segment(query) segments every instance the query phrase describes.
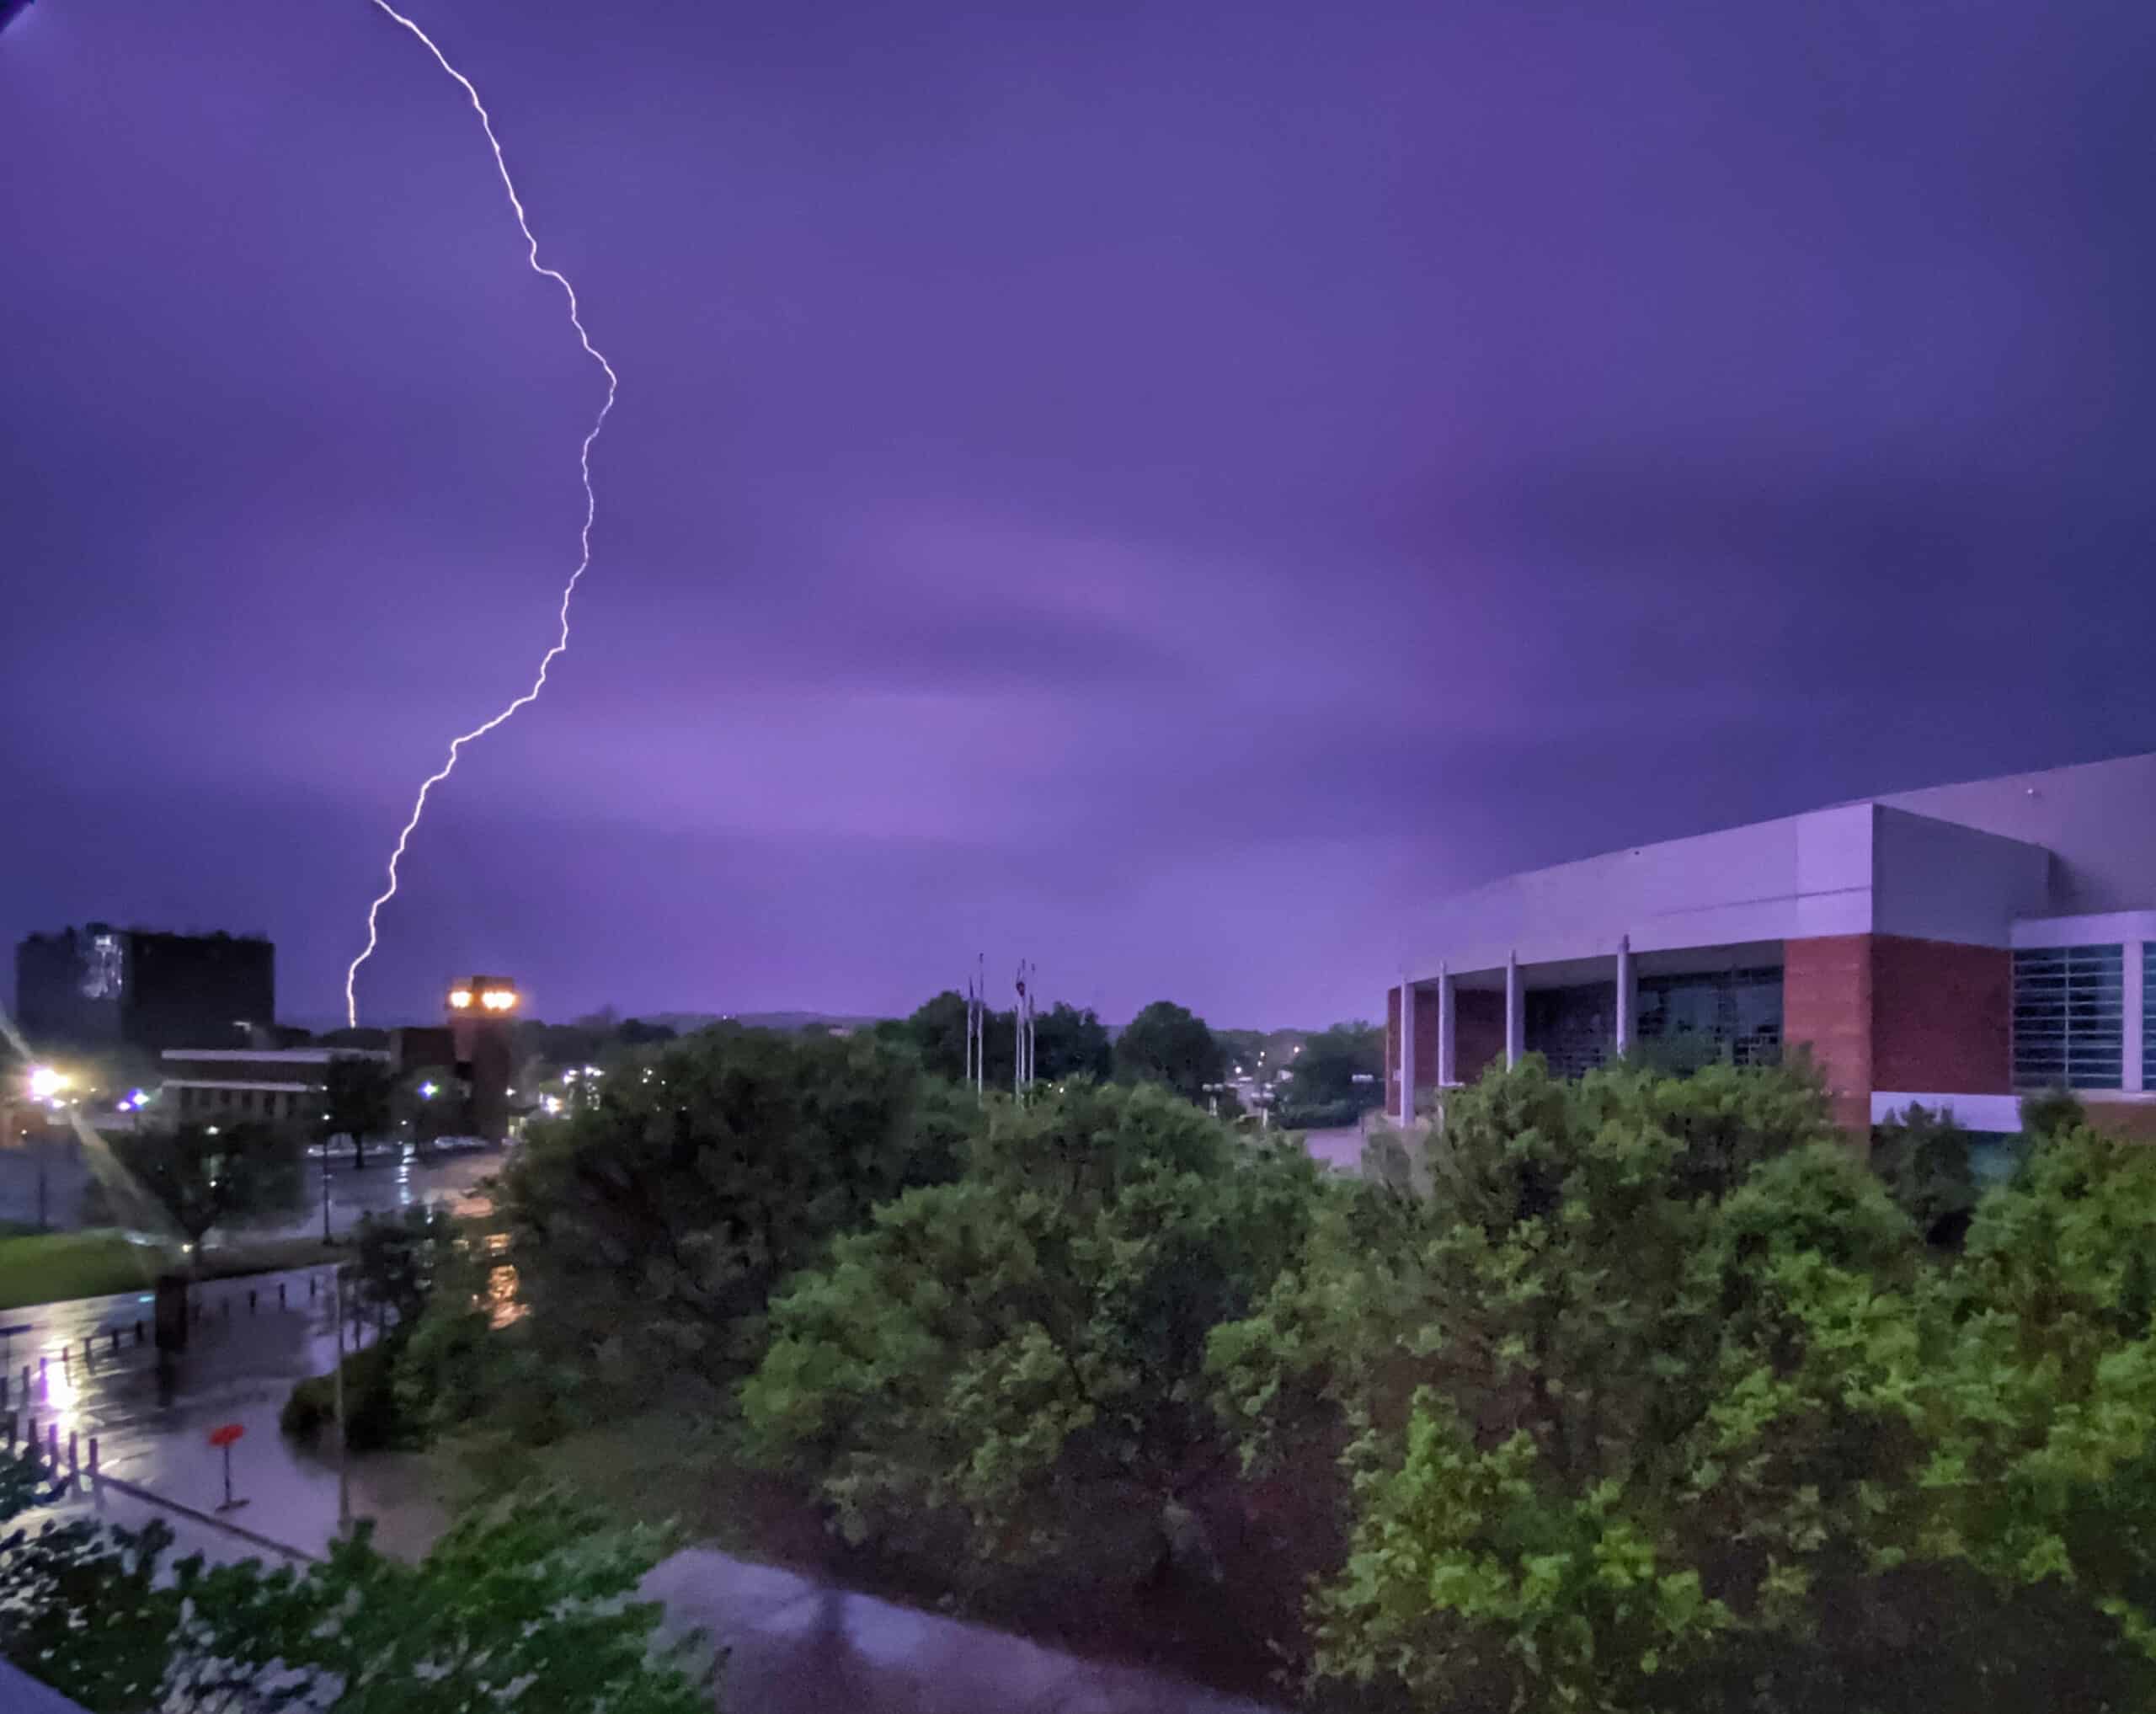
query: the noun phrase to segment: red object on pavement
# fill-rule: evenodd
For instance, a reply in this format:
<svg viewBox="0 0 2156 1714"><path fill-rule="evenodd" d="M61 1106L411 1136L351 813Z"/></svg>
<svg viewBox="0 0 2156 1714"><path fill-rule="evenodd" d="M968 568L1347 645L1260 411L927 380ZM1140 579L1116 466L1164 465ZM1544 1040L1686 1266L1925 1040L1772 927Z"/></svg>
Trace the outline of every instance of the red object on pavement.
<svg viewBox="0 0 2156 1714"><path fill-rule="evenodd" d="M244 1434L243 1424L231 1422L211 1431L208 1436L208 1443L214 1447L227 1448L240 1439Z"/></svg>

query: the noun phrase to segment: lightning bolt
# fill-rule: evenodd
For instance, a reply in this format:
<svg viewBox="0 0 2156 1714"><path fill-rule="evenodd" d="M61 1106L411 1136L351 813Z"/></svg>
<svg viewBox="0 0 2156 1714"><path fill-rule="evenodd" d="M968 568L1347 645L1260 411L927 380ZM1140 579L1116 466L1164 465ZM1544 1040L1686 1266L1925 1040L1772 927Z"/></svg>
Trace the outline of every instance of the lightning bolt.
<svg viewBox="0 0 2156 1714"><path fill-rule="evenodd" d="M531 687L483 724L452 739L443 766L424 781L388 861L387 889L368 907L366 945L348 968L344 987L349 1023L356 1026L355 980L360 969L377 948L379 910L398 893L399 864L422 818L431 791L451 775L464 748L500 726L542 695L552 665L569 647L569 608L577 586L590 563L590 532L595 515L595 495L591 479L590 452L616 401L619 377L607 359L594 344L581 318L575 289L566 275L539 261L539 248L488 112L475 86L446 56L419 24L382 0L369 0L376 9L413 35L467 93L482 125L501 181L528 248L527 261L531 270L558 285L567 301L569 318L584 350L606 375L606 395L580 447L579 464L587 505L580 536L580 558L561 594L558 638L542 658Z"/></svg>

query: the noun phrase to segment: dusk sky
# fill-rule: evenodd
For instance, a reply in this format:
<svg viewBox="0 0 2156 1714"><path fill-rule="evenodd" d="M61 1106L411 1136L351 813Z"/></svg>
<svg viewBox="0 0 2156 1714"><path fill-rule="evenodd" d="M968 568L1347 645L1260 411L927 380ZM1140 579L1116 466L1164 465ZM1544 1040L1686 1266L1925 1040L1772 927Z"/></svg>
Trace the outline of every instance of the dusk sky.
<svg viewBox="0 0 2156 1714"><path fill-rule="evenodd" d="M1310 1024L1374 1013L1429 896L1510 869L1887 790L2156 748L2156 206L2149 184L2156 7L2018 0L1533 4L945 6L940 0L621 0L604 7L408 0L488 101L547 260L570 274L622 390L595 459L600 512L571 647L543 700L469 752L419 829L360 995L363 1022L430 1017L452 973L520 977L535 1009L905 1011L987 954L998 993L1022 953L1046 990L1117 1020L1166 995L1223 1024ZM0 935L101 919L270 932L287 1017L327 1023L412 793L446 745L527 684L577 550L577 446L600 394L552 286L531 275L473 114L420 46L361 0L40 0L0 37L0 522L8 642L0 681Z"/></svg>

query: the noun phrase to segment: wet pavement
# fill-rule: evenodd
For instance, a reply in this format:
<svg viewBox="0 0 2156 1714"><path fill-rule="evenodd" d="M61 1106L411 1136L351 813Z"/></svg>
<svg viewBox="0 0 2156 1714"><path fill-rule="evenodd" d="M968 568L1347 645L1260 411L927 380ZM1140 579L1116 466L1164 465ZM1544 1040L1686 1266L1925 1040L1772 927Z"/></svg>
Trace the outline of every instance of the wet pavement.
<svg viewBox="0 0 2156 1714"><path fill-rule="evenodd" d="M212 1512L223 1502L223 1455L207 1442L211 1429L237 1423L243 1433L232 1451L236 1520L262 1535L308 1551L319 1551L334 1533L336 1518L334 1466L286 1443L277 1418L296 1380L328 1370L334 1354L328 1269L316 1268L195 1285L189 1346L161 1376L153 1341L153 1298L146 1278L144 1290L10 1312L0 1338L8 1383L0 1426L56 1446L63 1468L74 1458L87 1472L94 1437L100 1470L183 1503Z"/></svg>
<svg viewBox="0 0 2156 1714"><path fill-rule="evenodd" d="M113 1485L77 1484L54 1509L135 1526L161 1515L176 1533L175 1551L229 1561L261 1556L262 1547L218 1527L218 1519L308 1556L322 1553L338 1527L335 1466L286 1441L276 1419L295 1379L328 1370L335 1348L326 1268L198 1285L189 1349L162 1384L151 1342L152 1301L146 1290L15 1312L0 1341L9 1375L8 1401L0 1419L56 1434L63 1467L72 1433L87 1477L89 1437L97 1436L101 1472L188 1509L179 1513ZM1261 1704L1222 1695L1139 1669L1088 1662L1011 1636L821 1584L792 1572L698 1548L675 1554L649 1574L644 1593L665 1603L670 1625L699 1628L730 1653L722 1692L728 1706L782 1714L1267 1714ZM354 1513L384 1513L383 1546L415 1554L444 1519L410 1482L410 1462L377 1457L352 1460ZM223 1513L222 1455L207 1442L211 1429L234 1422L244 1430L232 1458L236 1509Z"/></svg>
<svg viewBox="0 0 2156 1714"><path fill-rule="evenodd" d="M460 1216L485 1213L488 1205L483 1183L500 1171L507 1157L505 1151L489 1149L446 1153L430 1160L392 1158L387 1149L371 1150L367 1166L354 1170L348 1150L335 1150L327 1161L330 1231L334 1236L344 1236L366 1215L392 1215L420 1205L442 1205ZM278 1222L248 1226L248 1236L319 1235L323 1229L323 1161L311 1156L307 1164L307 1199L304 1209Z"/></svg>
<svg viewBox="0 0 2156 1714"><path fill-rule="evenodd" d="M676 1554L648 1575L641 1592L665 1604L670 1626L697 1627L728 1653L722 1690L724 1706L768 1714L1273 1714L1262 1704L1214 1693L1146 1670L1090 1662L1001 1632L825 1585L787 1570L747 1562L711 1549L692 1549Z"/></svg>
<svg viewBox="0 0 2156 1714"><path fill-rule="evenodd" d="M1360 1174L1365 1138L1358 1127L1313 1129L1304 1134L1305 1149L1315 1160L1335 1171L1350 1174Z"/></svg>

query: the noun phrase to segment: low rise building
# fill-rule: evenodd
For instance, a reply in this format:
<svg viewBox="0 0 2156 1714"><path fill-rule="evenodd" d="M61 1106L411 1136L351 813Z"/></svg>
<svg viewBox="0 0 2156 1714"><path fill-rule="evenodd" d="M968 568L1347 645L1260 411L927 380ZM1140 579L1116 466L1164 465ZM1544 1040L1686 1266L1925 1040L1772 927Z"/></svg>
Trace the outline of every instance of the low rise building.
<svg viewBox="0 0 2156 1714"><path fill-rule="evenodd" d="M1439 902L1421 924L1387 1006L1387 1111L1402 1123L1491 1064L1540 1051L1559 1071L1575 1074L1620 1051L1681 1065L1716 1058L1760 1063L1801 1049L1822 1075L1838 1123L1858 1131L1916 1104L1948 1108L1972 1130L2017 1129L2020 1094L2070 1088L2106 1129L2156 1140L2156 753L1880 797L1510 876Z"/></svg>
<svg viewBox="0 0 2156 1714"><path fill-rule="evenodd" d="M326 1084L329 1063L340 1056L370 1060L394 1069L395 1057L390 1050L307 1047L280 1049L173 1049L163 1054L165 1076L158 1098L163 1116L176 1123L252 1119L312 1126L322 1116L319 1097Z"/></svg>

